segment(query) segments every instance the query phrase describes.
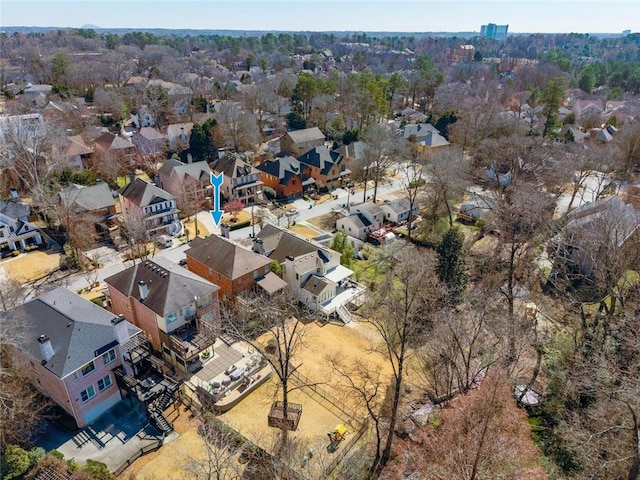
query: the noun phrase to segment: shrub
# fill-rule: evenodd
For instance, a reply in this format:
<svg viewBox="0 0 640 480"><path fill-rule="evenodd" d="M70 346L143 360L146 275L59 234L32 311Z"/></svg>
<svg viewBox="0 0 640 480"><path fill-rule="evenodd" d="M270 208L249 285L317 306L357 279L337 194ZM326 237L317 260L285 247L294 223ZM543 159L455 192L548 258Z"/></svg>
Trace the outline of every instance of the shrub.
<svg viewBox="0 0 640 480"><path fill-rule="evenodd" d="M21 477L31 466L31 457L28 451L25 450L18 446L11 445L6 448L2 464L2 473L4 479L8 480Z"/></svg>
<svg viewBox="0 0 640 480"><path fill-rule="evenodd" d="M248 220L247 221L235 223L235 224L230 225L230 229L231 231L250 226L251 222L252 221Z"/></svg>

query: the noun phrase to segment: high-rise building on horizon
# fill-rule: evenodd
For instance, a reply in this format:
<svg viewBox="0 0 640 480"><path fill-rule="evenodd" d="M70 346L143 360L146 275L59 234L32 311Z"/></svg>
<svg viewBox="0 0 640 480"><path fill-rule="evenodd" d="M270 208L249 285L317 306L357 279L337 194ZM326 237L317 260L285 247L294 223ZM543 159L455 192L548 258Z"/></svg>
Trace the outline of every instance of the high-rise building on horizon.
<svg viewBox="0 0 640 480"><path fill-rule="evenodd" d="M498 25L491 23L481 26L481 30L480 34L482 37L495 39L498 40L503 40L507 38L508 29L508 25Z"/></svg>

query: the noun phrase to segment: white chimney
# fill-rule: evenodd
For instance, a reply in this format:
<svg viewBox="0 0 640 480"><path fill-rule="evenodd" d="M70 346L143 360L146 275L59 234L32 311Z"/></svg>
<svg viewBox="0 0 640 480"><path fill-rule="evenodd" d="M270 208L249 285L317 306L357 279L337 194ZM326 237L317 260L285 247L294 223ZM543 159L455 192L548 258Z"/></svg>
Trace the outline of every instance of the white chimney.
<svg viewBox="0 0 640 480"><path fill-rule="evenodd" d="M19 197L18 190L15 188L11 188L10 190L12 198L15 200L17 200Z"/></svg>
<svg viewBox="0 0 640 480"><path fill-rule="evenodd" d="M140 301L143 302L147 297L149 292L148 285L143 281L139 281L138 285L139 287Z"/></svg>
<svg viewBox="0 0 640 480"><path fill-rule="evenodd" d="M45 335L41 335L37 338L40 345L41 354L45 363L51 360L54 355L54 351L50 339Z"/></svg>
<svg viewBox="0 0 640 480"><path fill-rule="evenodd" d="M120 345L124 345L129 339L128 329L123 315L119 315L118 317L112 319L111 321L116 339Z"/></svg>

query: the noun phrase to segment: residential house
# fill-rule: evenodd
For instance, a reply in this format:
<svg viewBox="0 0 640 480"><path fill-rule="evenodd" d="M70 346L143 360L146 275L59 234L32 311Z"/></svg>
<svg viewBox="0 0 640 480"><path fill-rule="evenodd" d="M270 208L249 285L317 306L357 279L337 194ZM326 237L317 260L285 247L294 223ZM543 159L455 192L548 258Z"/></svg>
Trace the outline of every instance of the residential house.
<svg viewBox="0 0 640 480"><path fill-rule="evenodd" d="M159 255L150 260L146 260L106 279L109 301L113 312L119 314L144 331L148 338L153 349L161 354L164 360L185 373L193 372L202 366L200 353L211 347L220 331L220 318L218 296L219 287Z"/></svg>
<svg viewBox="0 0 640 480"><path fill-rule="evenodd" d="M480 220L485 220L495 208L497 204L497 201L494 195L475 192L472 192L469 197L460 207L456 219L468 223L474 223Z"/></svg>
<svg viewBox="0 0 640 480"><path fill-rule="evenodd" d="M382 208L373 202L366 202L357 206L351 207L350 214L337 220L336 227L338 231L342 231L353 237L357 238L361 240L366 240L367 234L375 232L382 227L384 220L384 212Z"/></svg>
<svg viewBox="0 0 640 480"><path fill-rule="evenodd" d="M115 221L117 213L112 191L106 183L100 182L93 186L85 186L72 184L59 192L58 197L58 202L63 206L62 215L81 217L95 228L99 240L113 240L117 233L118 227Z"/></svg>
<svg viewBox="0 0 640 480"><path fill-rule="evenodd" d="M122 399L115 377L114 370L123 366L128 342L139 335L140 330L116 315L62 287L58 287L6 312L0 313L0 323L3 329L19 324L20 334L15 337L15 345L9 344L10 358L23 374L27 376L41 393L52 400L75 420L78 428L90 424Z"/></svg>
<svg viewBox="0 0 640 480"><path fill-rule="evenodd" d="M640 212L632 205L627 205L618 196L614 196L584 204L569 213L567 217L567 224L554 240L555 246L555 259L554 268L562 270L568 274L583 278L595 275L599 265L606 264L611 261L611 255L625 255L625 250L630 249L628 254L637 254L637 241L630 241L639 238L640 230Z"/></svg>
<svg viewBox="0 0 640 480"><path fill-rule="evenodd" d="M167 137L170 149L174 151L182 150L189 147L189 141L192 129L194 124L191 122L186 123L171 124L167 128Z"/></svg>
<svg viewBox="0 0 640 480"><path fill-rule="evenodd" d="M132 135L132 142L137 148L138 152L142 155L155 155L161 153L167 142L167 137L156 129L149 126L145 126Z"/></svg>
<svg viewBox="0 0 640 480"><path fill-rule="evenodd" d="M155 127L155 119L152 113L146 105L142 105L137 113L130 113L130 117L132 122L135 127L140 129L148 127Z"/></svg>
<svg viewBox="0 0 640 480"><path fill-rule="evenodd" d="M577 100L572 107L573 111L578 119L590 116L599 116L604 112L603 106L601 100Z"/></svg>
<svg viewBox="0 0 640 480"><path fill-rule="evenodd" d="M4 200L0 201L0 251L4 253L16 251L42 244L43 240L41 233L36 225L28 221L28 217L30 213L30 206L20 201L15 190L12 190L13 198L9 200Z"/></svg>
<svg viewBox="0 0 640 480"><path fill-rule="evenodd" d="M430 133L440 133L432 124L428 123L420 123L418 124L407 124L401 129L402 137L406 139L414 138L418 140Z"/></svg>
<svg viewBox="0 0 640 480"><path fill-rule="evenodd" d="M186 251L187 265L190 270L220 287L218 294L222 300L233 300L237 295L245 294L260 288L270 293L283 289L288 285L270 270L271 259L266 256L243 247L226 238L216 235L211 235L205 239L197 237L190 244L190 248Z"/></svg>
<svg viewBox="0 0 640 480"><path fill-rule="evenodd" d="M280 138L280 150L295 157L299 156L311 149L315 147L324 145L325 136L318 127L314 127L305 129L292 131L288 132Z"/></svg>
<svg viewBox="0 0 640 480"><path fill-rule="evenodd" d="M260 177L263 184L273 189L276 193L276 197L282 199L292 199L301 197L303 193L303 189L301 173L301 166L299 161L293 157L289 156L284 156L264 161L255 167L261 172Z"/></svg>
<svg viewBox="0 0 640 480"><path fill-rule="evenodd" d="M183 163L173 158L166 161L159 170L159 181L161 188L168 192L176 197L178 208L185 211L198 211L205 207L206 200L211 200L212 194L212 187L210 179L211 170L206 162L199 162Z"/></svg>
<svg viewBox="0 0 640 480"><path fill-rule="evenodd" d="M311 309L327 316L336 314L346 322L351 319L344 309L344 305L361 296L365 288L350 279L353 272L339 263L341 254L321 244L303 237L289 230L269 224L264 227L256 236L253 251L261 252L272 260L278 261L281 265L283 278L288 285L290 295Z"/></svg>
<svg viewBox="0 0 640 480"><path fill-rule="evenodd" d="M380 206L384 213L384 221L398 224L402 224L417 216L420 208L418 203L416 202L412 205L408 197L403 197L392 200L385 200Z"/></svg>
<svg viewBox="0 0 640 480"><path fill-rule="evenodd" d="M103 132L95 141L95 152L99 152L105 155L113 156L131 162L137 151L136 146L127 139L109 132Z"/></svg>
<svg viewBox="0 0 640 480"><path fill-rule="evenodd" d="M260 171L247 163L239 156L232 153L227 153L222 157L209 164L212 172L217 175L223 173L223 181L220 192L226 201L234 199L238 199L246 205L260 203L263 199L263 193L261 189L263 183L260 178Z"/></svg>
<svg viewBox="0 0 640 480"><path fill-rule="evenodd" d="M94 149L88 146L81 135L75 135L73 136L67 136L63 142L61 154L63 157L67 159L71 167L80 170L84 168L84 162L88 160L93 153Z"/></svg>
<svg viewBox="0 0 640 480"><path fill-rule="evenodd" d="M186 114L194 91L189 87L159 79L153 79L148 81L147 88L154 87L161 87L167 95L169 104L172 105L173 112L177 115L182 115Z"/></svg>
<svg viewBox="0 0 640 480"><path fill-rule="evenodd" d="M344 168L344 157L336 151L331 151L325 146L319 146L313 148L297 158L301 165L302 171L303 181L311 177L315 182L318 191L340 187L344 179L350 175L350 171Z"/></svg>
<svg viewBox="0 0 640 480"><path fill-rule="evenodd" d="M178 218L179 211L176 205L176 197L162 189L139 178L136 178L118 191L123 219L126 225L141 225L146 238L166 232L172 235L178 235L182 230L182 225Z"/></svg>

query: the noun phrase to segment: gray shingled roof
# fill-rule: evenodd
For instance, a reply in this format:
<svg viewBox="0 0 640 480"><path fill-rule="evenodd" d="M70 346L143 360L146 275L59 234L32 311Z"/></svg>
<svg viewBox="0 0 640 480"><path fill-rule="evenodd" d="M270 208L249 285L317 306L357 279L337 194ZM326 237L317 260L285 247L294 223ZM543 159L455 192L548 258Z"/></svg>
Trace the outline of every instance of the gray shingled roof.
<svg viewBox="0 0 640 480"><path fill-rule="evenodd" d="M297 235L290 231L268 223L255 237L263 240L263 246L266 254L272 260L277 260L280 264L285 261L286 256L291 256L295 258L306 254L313 253L323 252L326 259L331 256L331 250L322 245Z"/></svg>
<svg viewBox="0 0 640 480"><path fill-rule="evenodd" d="M617 195L582 205L569 213L567 217L568 222L565 227L565 232L575 232L578 237L586 239L590 237L599 238L606 235L619 247L640 227L640 213L631 205L626 205ZM581 243L578 238L575 243Z"/></svg>
<svg viewBox="0 0 640 480"><path fill-rule="evenodd" d="M325 136L318 127L314 127L305 129L286 132L292 140L292 141L296 143L304 143L316 140L324 140Z"/></svg>
<svg viewBox="0 0 640 480"><path fill-rule="evenodd" d="M0 200L0 212L10 218L14 219L18 219L22 217L27 217L30 213L30 206L18 200L19 201L13 200Z"/></svg>
<svg viewBox="0 0 640 480"><path fill-rule="evenodd" d="M163 317L180 309L192 303L195 297L199 298L217 292L219 287L168 260L163 257L157 256L150 260L146 260L110 277L105 279L106 283L127 296L139 298L139 282L144 281L148 287L148 295L144 302L145 305L157 314Z"/></svg>
<svg viewBox="0 0 640 480"><path fill-rule="evenodd" d="M317 296L320 294L333 283L325 278L314 274L309 277L304 284L302 288L307 291L313 295Z"/></svg>
<svg viewBox="0 0 640 480"><path fill-rule="evenodd" d="M122 196L138 206L146 206L159 200L163 201L174 200L175 196L156 186L146 182L139 178L135 178L133 182L129 183L118 191Z"/></svg>
<svg viewBox="0 0 640 480"><path fill-rule="evenodd" d="M173 158L166 161L159 170L160 174L168 176L174 171L183 176L189 176L198 180L208 179L210 175L211 171L207 162L201 161L185 164Z"/></svg>
<svg viewBox="0 0 640 480"><path fill-rule="evenodd" d="M118 317L108 311L62 287L59 287L11 310L0 314L0 321L3 329L11 329L12 324L18 324L16 339L19 348L40 364L44 361L37 338L45 334L50 340L55 354L44 366L58 377L63 378L80 368L95 358L98 350L117 341L111 320ZM130 337L141 331L137 327L128 324Z"/></svg>
<svg viewBox="0 0 640 480"><path fill-rule="evenodd" d="M74 211L78 213L106 209L115 205L112 193L110 189L106 183L99 183L93 186L84 186L73 184L60 191L59 195L63 205L69 207L75 205Z"/></svg>
<svg viewBox="0 0 640 480"><path fill-rule="evenodd" d="M432 124L426 123L428 124L408 124L404 127L403 132L403 138L407 139L413 135L419 138L427 135L428 133L433 132L439 134L439 132Z"/></svg>
<svg viewBox="0 0 640 480"><path fill-rule="evenodd" d="M403 197L392 200L388 200L384 202L383 206L386 206L394 212L399 214L405 212L409 210L411 205L410 199L406 197Z"/></svg>
<svg viewBox="0 0 640 480"><path fill-rule="evenodd" d="M257 169L253 167L237 156L232 154L227 154L213 162L209 166L213 172L218 173L222 172L226 177L231 179L246 176L255 173L260 173Z"/></svg>
<svg viewBox="0 0 640 480"><path fill-rule="evenodd" d="M372 202L365 202L364 204L358 205L356 209L360 211L367 212L373 216L384 213L380 206Z"/></svg>
<svg viewBox="0 0 640 480"><path fill-rule="evenodd" d="M212 235L204 239L198 236L191 242L190 247L185 253L200 262L228 278L232 279L236 279L250 272L261 269L270 264L271 260L267 257L254 252L236 244L225 238L216 235Z"/></svg>

